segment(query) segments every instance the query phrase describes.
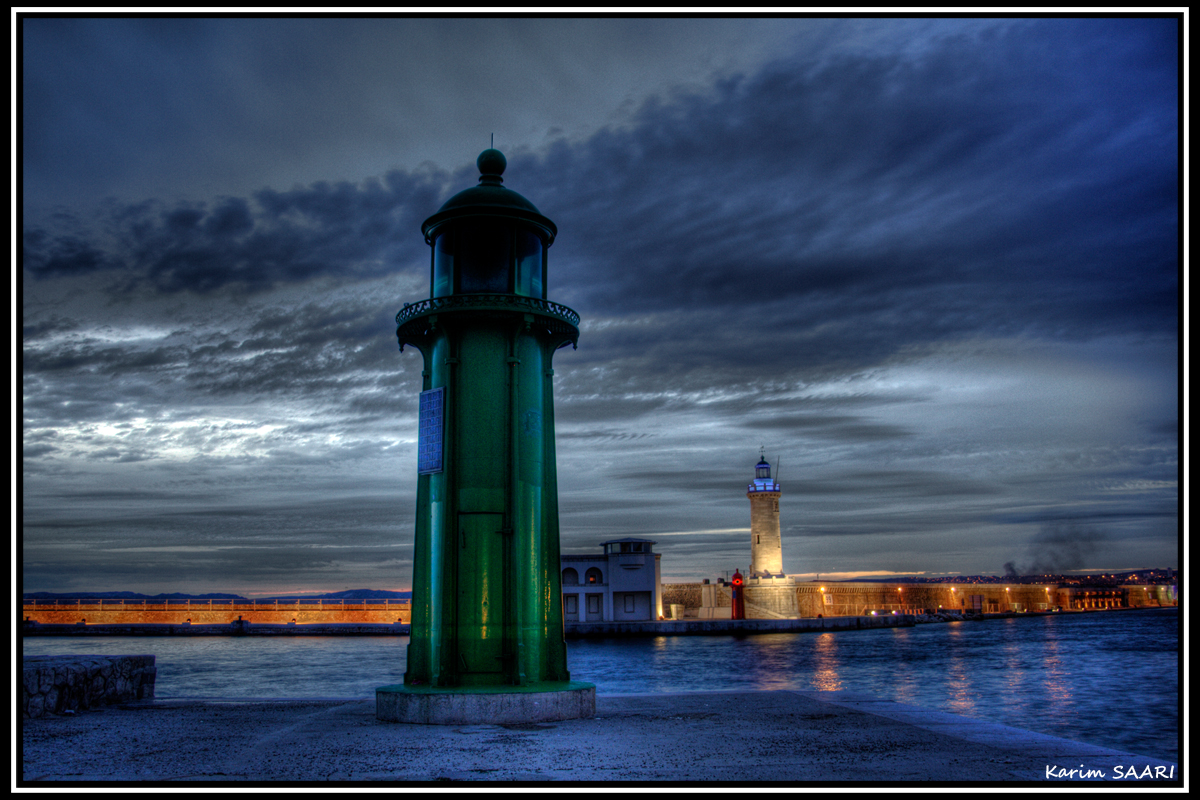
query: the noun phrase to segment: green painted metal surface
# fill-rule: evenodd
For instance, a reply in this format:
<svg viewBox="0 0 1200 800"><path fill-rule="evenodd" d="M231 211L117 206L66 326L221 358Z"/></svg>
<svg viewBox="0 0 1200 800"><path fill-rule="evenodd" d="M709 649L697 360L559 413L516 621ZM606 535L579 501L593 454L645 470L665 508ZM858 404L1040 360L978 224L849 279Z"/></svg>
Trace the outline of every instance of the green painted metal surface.
<svg viewBox="0 0 1200 800"><path fill-rule="evenodd" d="M579 316L572 310L546 300L546 252L556 233L556 226L520 195L499 186L505 161L495 150L480 155L481 186L457 194L421 226L431 253L431 298L405 306L397 316L398 342L418 348L424 359L422 391L444 387L442 470L418 476L413 576L412 622L404 686L468 691L493 687L526 687L542 691L569 681L563 632L551 366L555 351L577 341Z"/></svg>

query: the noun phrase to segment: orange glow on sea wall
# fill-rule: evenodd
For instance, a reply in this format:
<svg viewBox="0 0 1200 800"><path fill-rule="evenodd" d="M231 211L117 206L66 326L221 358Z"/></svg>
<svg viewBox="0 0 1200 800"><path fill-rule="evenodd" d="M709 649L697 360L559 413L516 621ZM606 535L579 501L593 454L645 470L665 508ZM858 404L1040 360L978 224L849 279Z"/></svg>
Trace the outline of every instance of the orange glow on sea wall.
<svg viewBox="0 0 1200 800"><path fill-rule="evenodd" d="M1178 605L1165 586L1068 587L1040 584L965 584L954 586L943 584L897 584L856 582L822 584L796 583L797 607L801 617L860 615L874 611L920 614L925 611L979 611L983 613L1032 612L1055 610L1094 610L1137 607L1161 607ZM752 593L747 601L755 602Z"/></svg>
<svg viewBox="0 0 1200 800"><path fill-rule="evenodd" d="M170 604L142 602L107 603L80 601L71 603L23 605L23 618L43 624L74 624L84 620L89 624L181 624L189 621L193 624L228 624L240 618L252 624L325 624L346 623L379 624L410 623L412 605L407 601L332 603L308 603L292 602L270 603L211 604L206 601L191 601L186 604Z"/></svg>

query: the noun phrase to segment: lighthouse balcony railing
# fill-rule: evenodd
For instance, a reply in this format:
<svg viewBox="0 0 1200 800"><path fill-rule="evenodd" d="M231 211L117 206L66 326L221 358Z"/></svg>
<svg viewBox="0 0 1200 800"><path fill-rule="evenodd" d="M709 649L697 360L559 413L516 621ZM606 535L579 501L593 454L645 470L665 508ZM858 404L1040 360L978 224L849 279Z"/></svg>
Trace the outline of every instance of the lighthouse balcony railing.
<svg viewBox="0 0 1200 800"><path fill-rule="evenodd" d="M747 492L780 492L779 484L771 481L754 481L748 485Z"/></svg>
<svg viewBox="0 0 1200 800"><path fill-rule="evenodd" d="M396 325L401 325L410 320L429 313L467 309L491 308L518 311L530 311L560 318L577 327L580 321L578 313L566 306L543 299L511 294L458 294L443 297L431 298L410 304L406 303L396 317Z"/></svg>

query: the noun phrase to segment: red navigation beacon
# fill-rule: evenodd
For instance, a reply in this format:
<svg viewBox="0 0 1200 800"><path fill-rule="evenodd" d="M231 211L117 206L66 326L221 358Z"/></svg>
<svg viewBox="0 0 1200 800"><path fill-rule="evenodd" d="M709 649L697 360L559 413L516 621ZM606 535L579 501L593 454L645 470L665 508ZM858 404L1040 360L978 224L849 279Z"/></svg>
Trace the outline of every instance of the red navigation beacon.
<svg viewBox="0 0 1200 800"><path fill-rule="evenodd" d="M740 572L735 570L734 574L731 580L732 592L732 602L731 619L738 620L745 619L744 598L744 579Z"/></svg>

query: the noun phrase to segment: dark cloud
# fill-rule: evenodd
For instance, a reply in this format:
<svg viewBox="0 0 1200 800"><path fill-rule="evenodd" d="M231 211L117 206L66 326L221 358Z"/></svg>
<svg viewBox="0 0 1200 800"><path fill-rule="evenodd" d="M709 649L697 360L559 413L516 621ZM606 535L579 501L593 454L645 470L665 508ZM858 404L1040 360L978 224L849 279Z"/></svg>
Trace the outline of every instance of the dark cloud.
<svg viewBox="0 0 1200 800"><path fill-rule="evenodd" d="M76 275L119 266L108 254L94 243L68 234L51 235L45 229L35 228L23 231L22 251L24 268L38 275Z"/></svg>
<svg viewBox="0 0 1200 800"><path fill-rule="evenodd" d="M1032 326L1050 332L1174 327L1177 170L1172 70L1137 57L1172 32L1160 23L1141 21L1119 31L1077 20L1091 41L1104 41L1106 58L1096 60L1095 46L1063 47L1072 29L1030 21L981 46L968 36L935 40L919 58L884 55L822 61L784 60L704 93L649 100L626 128L604 130L581 144L561 143L543 157L515 154L510 160L511 183L558 221L564 233L552 254L554 281L586 313L689 310L646 331L614 329L600 340L616 347L694 330L704 316L710 336L732 329L743 338L745 322L790 336L774 352L870 350L872 341L915 342L984 330L1014 333ZM215 291L232 284L254 291L330 273L349 280L420 267L426 257L416 229L452 186L469 186L467 175L391 172L381 181L328 183L168 209L146 204L118 209L106 223L112 247L37 228L25 231L25 267L32 275L123 268L165 291Z"/></svg>
<svg viewBox="0 0 1200 800"><path fill-rule="evenodd" d="M351 548L402 547L397 535L404 519L412 519L413 500L377 494L330 493L281 503L263 499L249 500L239 492L217 497L181 488L172 491L161 489L142 491L117 489L109 495L77 493L70 504L51 509L48 499L31 502L30 507L39 513L24 526L31 530L74 530L76 537L92 523L79 523L76 518L77 508L120 510L120 535L108 540L106 549L115 551L124 548L138 552L168 551L182 547L248 547L278 551L259 554L258 561L284 559L289 551L329 547Z"/></svg>
<svg viewBox="0 0 1200 800"><path fill-rule="evenodd" d="M22 454L23 458L36 458L40 456L55 452L58 448L50 444L27 444L22 449Z"/></svg>
<svg viewBox="0 0 1200 800"><path fill-rule="evenodd" d="M864 442L888 440L911 436L915 432L896 425L877 424L866 421L862 418L848 415L819 416L815 415L791 415L746 420L743 425L756 430L773 431L784 429L810 436L815 436L844 441L850 440Z"/></svg>
<svg viewBox="0 0 1200 800"><path fill-rule="evenodd" d="M1038 524L1038 534L1029 541L1035 543L1042 540L1052 541L1056 538L1068 538L1074 536L1099 540L1115 535L1111 531L1122 522L1142 520L1149 518L1173 518L1177 511L1169 505L1159 508L1140 506L1136 508L1095 508L1082 515L1077 509L1060 510L1048 509L1031 512L1008 512L995 515L995 520L1007 524ZM1103 531L1109 527L1109 534Z"/></svg>
<svg viewBox="0 0 1200 800"><path fill-rule="evenodd" d="M585 440L612 442L619 442L638 441L653 437L655 434L632 432L625 430L603 429L584 431L564 431L560 432L556 430L556 440Z"/></svg>
<svg viewBox="0 0 1200 800"><path fill-rule="evenodd" d="M320 183L287 191L263 190L251 198L224 198L210 205L199 203L165 207L149 202L126 205L109 204L99 220L62 219L62 215L45 225L86 231L90 223L94 240L81 240L78 233L58 233L36 222L24 233L23 264L31 278L106 270L119 272L118 285L124 292L145 283L164 293L188 291L207 295L232 286L241 291L264 292L280 284L302 282L318 276L333 275L344 280L388 275L428 261L422 240L413 233L436 206L445 186L445 175L405 174L394 171L381 180L336 184Z"/></svg>
<svg viewBox="0 0 1200 800"><path fill-rule="evenodd" d="M1177 288L1177 165L1172 68L1128 62L1142 49L1174 34L1158 23L1098 37L1116 50L1100 60L1092 48L1067 46L1069 31L1031 22L982 47L966 37L936 41L916 60L886 55L813 64L800 60L777 62L755 75L721 84L709 95L687 95L646 103L629 129L599 133L583 148L557 147L539 163L530 157L512 159L510 171L521 175L564 230L557 247L565 298L585 313L658 315L663 324L604 334L604 345L671 341L702 329L705 357L790 360L812 353L878 360L898 346L981 332L1008 335L1032 329L1053 335L1094 335L1100 331L1174 329ZM768 348L747 347L757 333ZM1037 56L1054 49L1053 67Z"/></svg>
<svg viewBox="0 0 1200 800"><path fill-rule="evenodd" d="M556 424L586 423L593 424L617 420L629 422L662 409L668 402L665 398L631 398L606 394L602 396L571 396L570 401L556 408ZM558 394L564 398L570 394L565 388ZM596 435L592 433L567 435Z"/></svg>
<svg viewBox="0 0 1200 800"><path fill-rule="evenodd" d="M672 467L668 465L661 469L638 469L634 470L617 468L610 471L607 478L615 482L650 487L656 495L677 492L694 495L698 498L720 498L723 503L728 496L736 496L739 491L744 493L747 482L737 480L731 464L709 469L700 469L681 467Z"/></svg>
<svg viewBox="0 0 1200 800"><path fill-rule="evenodd" d="M759 63L767 53L792 49L797 32L819 42L821 33L761 19L561 18L451 18L219 18L42 18L21 20L25 196L32 206L93 201L97 196L204 198L223 193L247 194L263 186L286 187L328 177L381 175L396 165L414 169L426 162L457 166L484 146L493 130L501 148L551 135L576 137L624 114L638 99L673 84L704 85L712 74Z"/></svg>

